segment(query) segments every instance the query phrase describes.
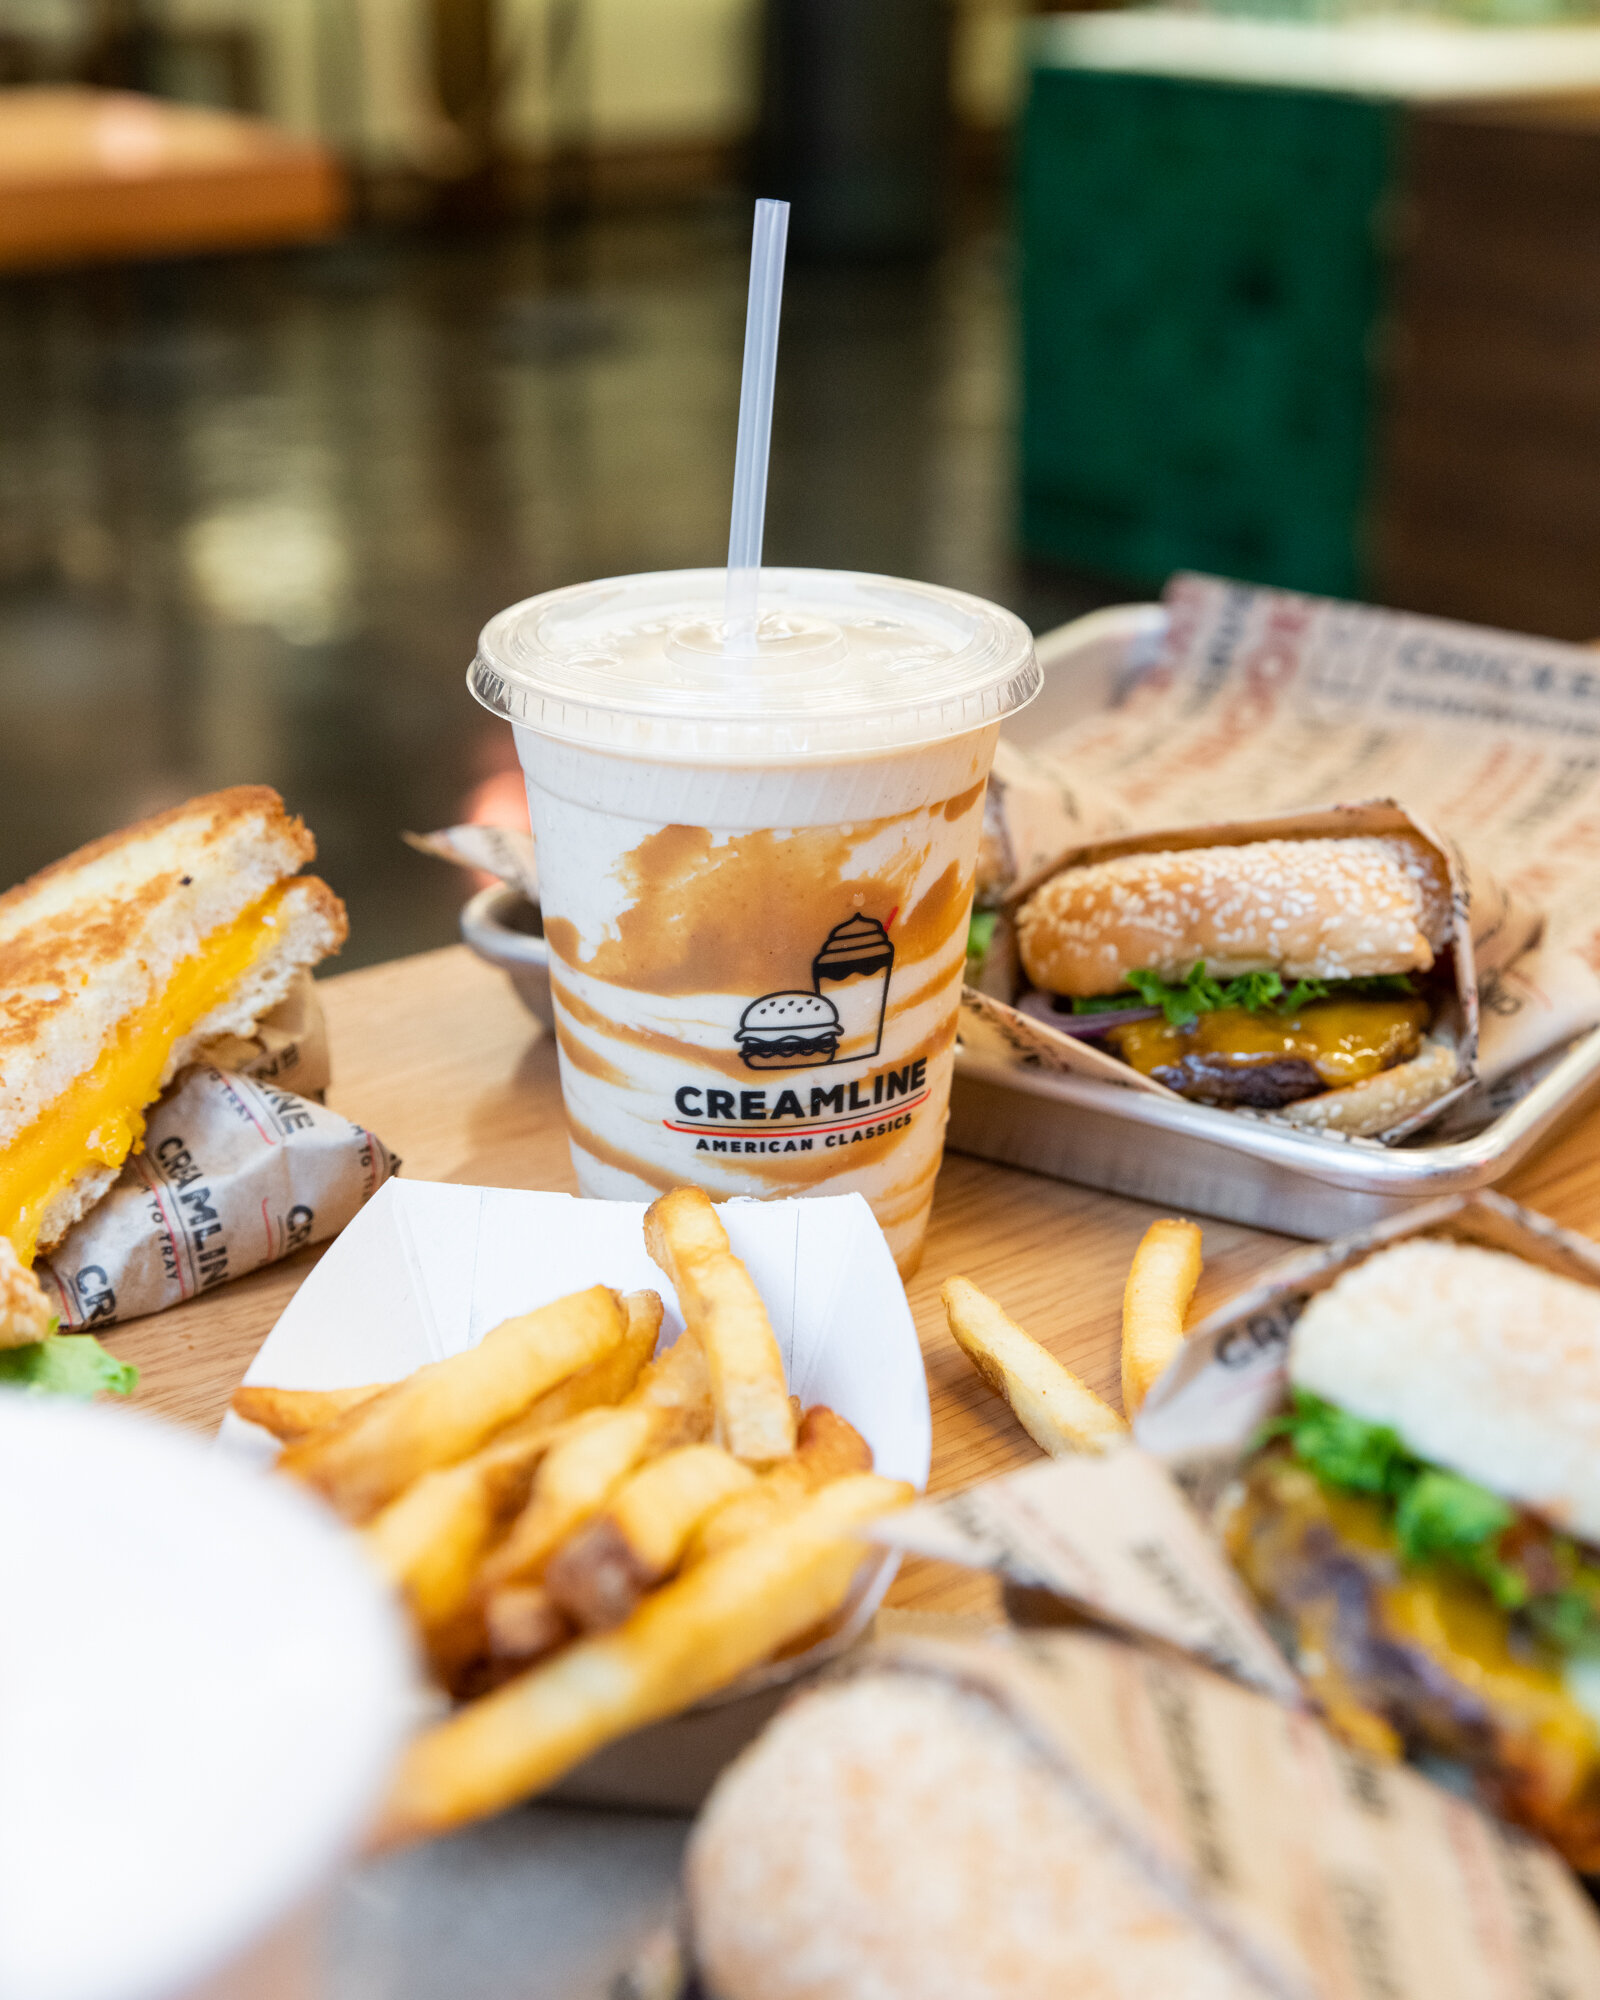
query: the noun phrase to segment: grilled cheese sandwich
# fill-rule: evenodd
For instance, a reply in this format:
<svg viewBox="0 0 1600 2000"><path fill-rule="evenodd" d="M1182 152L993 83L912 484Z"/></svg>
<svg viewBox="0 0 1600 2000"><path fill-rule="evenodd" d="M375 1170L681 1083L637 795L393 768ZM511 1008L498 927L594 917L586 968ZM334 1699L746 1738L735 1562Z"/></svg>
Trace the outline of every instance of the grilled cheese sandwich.
<svg viewBox="0 0 1600 2000"><path fill-rule="evenodd" d="M315 852L311 837L270 789L242 787L204 797L86 848L0 899L0 1228L24 1262L55 1242L107 1190L143 1135L145 1111L175 1073L224 1037L244 1035L283 998L297 975L341 944L347 931L343 907L323 882L293 872Z"/></svg>

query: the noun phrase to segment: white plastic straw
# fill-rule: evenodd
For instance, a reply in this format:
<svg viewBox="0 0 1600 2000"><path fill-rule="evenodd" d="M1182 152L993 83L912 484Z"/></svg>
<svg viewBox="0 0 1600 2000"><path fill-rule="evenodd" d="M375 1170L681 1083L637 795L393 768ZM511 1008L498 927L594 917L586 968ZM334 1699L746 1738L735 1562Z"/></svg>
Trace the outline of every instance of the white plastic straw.
<svg viewBox="0 0 1600 2000"><path fill-rule="evenodd" d="M727 570L724 645L728 650L753 650L756 629L784 262L789 211L788 202L765 199L756 202Z"/></svg>

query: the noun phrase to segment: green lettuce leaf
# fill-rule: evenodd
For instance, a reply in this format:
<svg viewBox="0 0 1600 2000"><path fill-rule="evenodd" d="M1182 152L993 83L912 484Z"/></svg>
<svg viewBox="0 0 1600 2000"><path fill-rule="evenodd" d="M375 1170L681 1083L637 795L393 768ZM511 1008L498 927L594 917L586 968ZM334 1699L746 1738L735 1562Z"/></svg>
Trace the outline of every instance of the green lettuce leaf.
<svg viewBox="0 0 1600 2000"><path fill-rule="evenodd" d="M1139 970L1128 973L1128 984L1133 993L1074 1003L1075 1011L1087 1012L1138 1004L1161 1008L1169 1022L1178 1029L1191 1027L1201 1013L1237 1007L1253 1014L1289 1015L1313 1001L1335 996L1368 997L1410 997L1417 991L1410 975L1396 974L1333 982L1303 978L1287 989L1277 971L1254 971L1224 982L1209 974L1202 961L1196 963L1182 982L1167 982L1154 972Z"/></svg>
<svg viewBox="0 0 1600 2000"><path fill-rule="evenodd" d="M0 1386L85 1399L102 1392L127 1396L138 1382L138 1369L111 1356L92 1335L53 1333L41 1342L0 1351Z"/></svg>
<svg viewBox="0 0 1600 2000"><path fill-rule="evenodd" d="M970 915L966 952L969 973L981 968L990 948L1000 913L993 909L975 910Z"/></svg>
<svg viewBox="0 0 1600 2000"><path fill-rule="evenodd" d="M1397 1542L1408 1560L1421 1561L1440 1555L1471 1560L1503 1533L1516 1518L1514 1509L1483 1487L1456 1474L1429 1467L1415 1472L1398 1499L1394 1523ZM1529 1595L1524 1584L1520 1602Z"/></svg>
<svg viewBox="0 0 1600 2000"><path fill-rule="evenodd" d="M1600 1656L1600 1613L1595 1594L1600 1587L1600 1579L1592 1569L1584 1569L1573 1585L1558 1592L1541 1594L1528 1600L1524 1615L1537 1635L1556 1650L1566 1655Z"/></svg>
<svg viewBox="0 0 1600 2000"><path fill-rule="evenodd" d="M1289 1410L1260 1428L1256 1444L1286 1438L1294 1456L1327 1485L1377 1498L1390 1516L1399 1554L1409 1566L1446 1563L1476 1578L1502 1610L1518 1615L1539 1638L1562 1654L1600 1654L1600 1574L1569 1537L1544 1533L1538 1590L1517 1560L1516 1537L1506 1535L1519 1521L1517 1509L1478 1483L1425 1462L1410 1452L1394 1429L1369 1422L1305 1390L1296 1389ZM1555 1561L1561 1587L1549 1588L1549 1564Z"/></svg>
<svg viewBox="0 0 1600 2000"><path fill-rule="evenodd" d="M1307 1391L1295 1389L1290 1410L1263 1427L1259 1442L1278 1435L1289 1438L1294 1455L1328 1484L1366 1494L1394 1497L1405 1490L1417 1464L1394 1429L1368 1422Z"/></svg>
<svg viewBox="0 0 1600 2000"><path fill-rule="evenodd" d="M1127 1008L1136 1008L1146 1004L1138 992L1122 992L1114 995L1072 999L1072 1012L1078 1015L1086 1015Z"/></svg>

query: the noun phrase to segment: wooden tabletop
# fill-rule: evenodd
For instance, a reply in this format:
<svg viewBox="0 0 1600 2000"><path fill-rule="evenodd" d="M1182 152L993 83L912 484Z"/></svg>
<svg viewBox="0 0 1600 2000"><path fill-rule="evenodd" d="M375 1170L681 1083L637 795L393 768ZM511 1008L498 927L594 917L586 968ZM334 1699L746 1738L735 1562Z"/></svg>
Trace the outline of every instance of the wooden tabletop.
<svg viewBox="0 0 1600 2000"><path fill-rule="evenodd" d="M458 946L320 981L329 1024L334 1079L329 1102L379 1135L414 1178L573 1192L553 1042L524 1011L503 975ZM908 1290L929 1374L933 1416L932 1492L949 1491L1036 1460L1038 1453L1001 1401L980 1383L950 1338L937 1296L943 1279L956 1272L972 1278L1110 1401L1118 1402L1120 1294L1134 1246L1156 1210L1123 1198L949 1154L941 1173L924 1261ZM214 1430L247 1366L319 1252L310 1251L179 1307L112 1332L106 1344L142 1370L135 1402L205 1433ZM1509 1180L1504 1191L1573 1229L1600 1236L1600 1114L1597 1109ZM1207 1312L1289 1247L1286 1239L1232 1224L1204 1221L1205 1265L1195 1310ZM950 1613L988 1612L995 1599L990 1580L912 1558L902 1570L889 1601L903 1607Z"/></svg>

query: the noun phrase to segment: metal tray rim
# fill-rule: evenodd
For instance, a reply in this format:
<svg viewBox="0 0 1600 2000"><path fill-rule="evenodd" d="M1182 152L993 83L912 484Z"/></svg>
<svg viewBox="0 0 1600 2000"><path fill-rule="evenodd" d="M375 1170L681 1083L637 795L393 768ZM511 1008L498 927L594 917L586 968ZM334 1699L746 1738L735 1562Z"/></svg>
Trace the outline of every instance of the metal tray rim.
<svg viewBox="0 0 1600 2000"><path fill-rule="evenodd" d="M1178 1131L1226 1150L1343 1190L1405 1198L1473 1191L1511 1171L1539 1142L1552 1125L1576 1108L1588 1091L1600 1085L1600 1028L1579 1039L1529 1093L1478 1134L1445 1144L1388 1148L1373 1140L1334 1140L1230 1112L1124 1089L1113 1083L983 1059L957 1049L956 1074L1066 1107L1090 1108L1155 1131Z"/></svg>

